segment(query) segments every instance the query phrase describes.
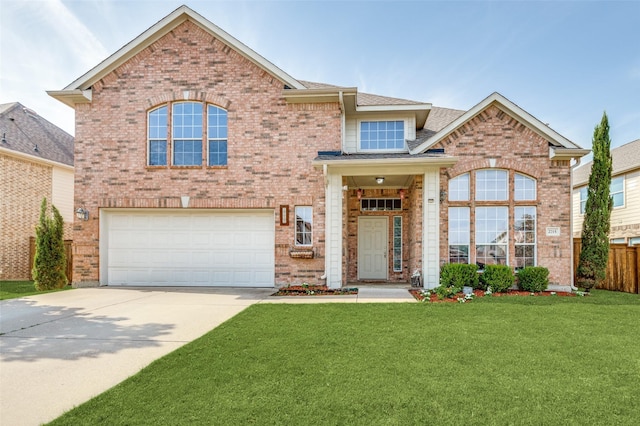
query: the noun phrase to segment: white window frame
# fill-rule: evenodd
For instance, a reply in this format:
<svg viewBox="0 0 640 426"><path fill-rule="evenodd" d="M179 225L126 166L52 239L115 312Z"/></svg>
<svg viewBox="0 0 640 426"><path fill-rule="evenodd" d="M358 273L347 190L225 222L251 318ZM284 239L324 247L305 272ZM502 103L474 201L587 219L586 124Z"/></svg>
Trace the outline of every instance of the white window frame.
<svg viewBox="0 0 640 426"><path fill-rule="evenodd" d="M515 173L514 180L514 201L535 201L537 198L537 183L535 179L523 174L519 173Z"/></svg>
<svg viewBox="0 0 640 426"><path fill-rule="evenodd" d="M205 110L205 104L201 102L187 101L173 102L171 106L171 139L172 143L171 162L173 167L202 167L203 163L203 157L206 151L204 139L203 137L206 124L204 120ZM176 147L177 142L200 142L200 155L199 162L194 164L176 164L176 156L177 152ZM200 108L200 124L195 124L190 126L186 124L178 124L176 118L179 114L176 114L176 108L180 105L185 105L187 104L198 105ZM179 129L186 130L190 128L200 131L198 136L176 136L176 130ZM193 114L192 117L197 117L197 114ZM196 152L192 152L189 154L193 154ZM193 158L197 158L195 155Z"/></svg>
<svg viewBox="0 0 640 426"><path fill-rule="evenodd" d="M509 265L509 243L510 239L509 218L509 205L498 205L496 206L488 206L476 207L474 212L475 234L475 242L476 264L478 264L478 249L481 247L486 247L497 246L502 248L504 252L504 264ZM497 234L495 238L502 236L501 241L488 241L485 237L488 235L494 235L494 233L483 235L482 230L479 212L481 210L489 211L489 209L494 209L501 212L506 212L503 218L495 218L494 222L503 221L504 224L502 233ZM490 219L485 222L489 223ZM488 264L485 261L484 264Z"/></svg>
<svg viewBox="0 0 640 426"><path fill-rule="evenodd" d="M449 180L448 185L448 197L449 201L469 201L470 187L470 173L464 173L453 178Z"/></svg>
<svg viewBox="0 0 640 426"><path fill-rule="evenodd" d="M470 207L448 207L448 259L449 263L452 263L451 256L451 247L455 246L457 247L466 246L467 250L467 265L470 261ZM452 224L460 224L464 225L464 230L458 227L454 230Z"/></svg>
<svg viewBox="0 0 640 426"><path fill-rule="evenodd" d="M406 119L400 118L396 119L361 119L356 121L357 129L357 151L365 153L391 153L404 152L408 151L407 142L406 144L407 134L407 123ZM370 123L393 122L402 122L403 134L403 144L402 148L370 149L372 148L362 149L362 124L366 122Z"/></svg>
<svg viewBox="0 0 640 426"><path fill-rule="evenodd" d="M516 270L520 269L525 266L518 267L517 262L521 258L517 256L518 247L533 247L533 265L524 265L527 266L537 266L537 210L535 206L514 206L514 245L515 249L514 258L516 265L513 265ZM517 230L518 222L520 222L519 218L524 215L528 211L533 213L533 230ZM533 237L533 241L526 241L526 237L527 233L532 233ZM522 237L524 240L520 242L517 241L519 237L519 232L523 232ZM523 215L518 215L518 210L523 211Z"/></svg>
<svg viewBox="0 0 640 426"><path fill-rule="evenodd" d="M294 211L295 222L294 231L294 242L295 246L301 246L308 247L313 245L313 211L312 206L304 205L306 206L295 206ZM303 227L308 223L310 229L307 232L305 229L301 229L301 225ZM301 238L302 242L299 242L299 235Z"/></svg>
<svg viewBox="0 0 640 426"><path fill-rule="evenodd" d="M623 208L625 205L625 184L626 184L624 175L622 175L611 179L610 188L610 196L612 200L612 208L616 209L619 208ZM621 183L622 189L613 193L612 188L613 187L614 181L619 181L620 179ZM621 194L622 196L622 204L616 206L613 201L616 194Z"/></svg>
<svg viewBox="0 0 640 426"><path fill-rule="evenodd" d="M475 171L475 201L509 201L509 171L501 169L483 169ZM495 188L491 188L486 184L490 182L495 182ZM504 186L497 187L504 181Z"/></svg>

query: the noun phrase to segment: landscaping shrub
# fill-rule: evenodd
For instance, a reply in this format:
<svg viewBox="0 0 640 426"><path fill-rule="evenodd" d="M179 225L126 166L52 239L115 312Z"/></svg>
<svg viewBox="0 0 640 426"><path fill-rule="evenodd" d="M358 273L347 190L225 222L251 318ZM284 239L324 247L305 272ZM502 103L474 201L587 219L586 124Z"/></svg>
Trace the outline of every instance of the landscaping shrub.
<svg viewBox="0 0 640 426"><path fill-rule="evenodd" d="M549 282L548 278L549 270L545 267L539 267L529 266L518 271L517 278L519 288L526 291L535 292L541 292L547 289Z"/></svg>
<svg viewBox="0 0 640 426"><path fill-rule="evenodd" d="M481 277L480 280L484 289L491 288L492 292L504 292L510 288L515 282L515 277L509 266L505 265L486 265Z"/></svg>
<svg viewBox="0 0 640 426"><path fill-rule="evenodd" d="M67 285L66 268L66 256L64 247L63 230L63 219L56 207L52 205L51 210L52 214L48 213L46 197L44 198L41 205L39 224L36 228L36 247L34 263L32 271L35 288L40 291L62 288Z"/></svg>
<svg viewBox="0 0 640 426"><path fill-rule="evenodd" d="M477 265L473 264L462 264L450 263L442 266L440 274L440 286L450 287L452 286L458 288L460 292L463 286L469 286L475 288L473 289L479 288L479 281L477 271Z"/></svg>

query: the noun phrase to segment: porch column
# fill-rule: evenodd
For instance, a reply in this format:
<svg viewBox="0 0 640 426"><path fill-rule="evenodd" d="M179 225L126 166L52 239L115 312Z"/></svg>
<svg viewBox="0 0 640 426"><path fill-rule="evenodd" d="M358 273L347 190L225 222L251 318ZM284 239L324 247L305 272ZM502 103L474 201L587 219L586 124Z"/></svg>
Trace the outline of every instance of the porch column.
<svg viewBox="0 0 640 426"><path fill-rule="evenodd" d="M342 175L338 174L327 174L325 182L326 186L325 191L326 202L325 209L325 265L326 283L329 288L338 288L342 287L342 250L343 246L342 235L342 202Z"/></svg>
<svg viewBox="0 0 640 426"><path fill-rule="evenodd" d="M439 209L440 205L439 196L439 169L435 168L426 171L424 175L423 186L423 228L422 244L423 286L426 288L436 288L439 284L439 224L440 220L439 215Z"/></svg>

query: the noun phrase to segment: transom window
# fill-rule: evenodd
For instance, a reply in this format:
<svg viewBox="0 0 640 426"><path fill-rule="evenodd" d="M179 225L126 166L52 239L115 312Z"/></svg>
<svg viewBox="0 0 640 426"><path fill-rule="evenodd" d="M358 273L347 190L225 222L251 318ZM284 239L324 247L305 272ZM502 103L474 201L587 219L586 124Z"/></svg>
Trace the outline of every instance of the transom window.
<svg viewBox="0 0 640 426"><path fill-rule="evenodd" d="M405 150L404 121L362 121L360 124L360 150L365 151L378 151L383 150L392 151Z"/></svg>
<svg viewBox="0 0 640 426"><path fill-rule="evenodd" d="M508 199L508 172L504 170L486 169L488 170L480 170L476 172L476 201L504 201Z"/></svg>
<svg viewBox="0 0 640 426"><path fill-rule="evenodd" d="M312 229L313 219L311 206L295 206L295 246L312 245Z"/></svg>
<svg viewBox="0 0 640 426"><path fill-rule="evenodd" d="M374 198L369 199L361 199L361 211L398 211L402 210L402 204L401 199L381 198L380 199Z"/></svg>
<svg viewBox="0 0 640 426"><path fill-rule="evenodd" d="M168 152L171 148L171 166L201 166L206 157L207 166L219 166L227 164L227 113L224 109L208 104L204 114L204 104L200 102L176 102L171 104L171 109L166 104L150 111L148 115L148 166L166 166L169 158ZM168 123L171 123L171 128L168 133ZM207 152L205 157L203 153L205 146ZM205 127L206 131L206 145L205 142Z"/></svg>
<svg viewBox="0 0 640 426"><path fill-rule="evenodd" d="M521 174L515 173L514 190L514 199L517 201L527 200L527 201L536 199L536 181L533 179Z"/></svg>
<svg viewBox="0 0 640 426"><path fill-rule="evenodd" d="M449 186L448 190L449 194L449 201L469 201L469 174L467 173L449 180Z"/></svg>

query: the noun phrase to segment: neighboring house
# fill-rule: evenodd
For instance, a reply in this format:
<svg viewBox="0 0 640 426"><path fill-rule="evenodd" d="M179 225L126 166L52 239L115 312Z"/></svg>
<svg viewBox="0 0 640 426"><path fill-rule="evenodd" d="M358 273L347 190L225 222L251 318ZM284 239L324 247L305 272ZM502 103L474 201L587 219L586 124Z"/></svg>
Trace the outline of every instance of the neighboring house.
<svg viewBox="0 0 640 426"><path fill-rule="evenodd" d="M612 178L610 186L610 193L613 205L610 222L610 243L622 243L632 245L640 245L640 139L639 139L611 150L612 164ZM581 236L587 197L587 188L593 162L591 161L573 170L573 234L577 239Z"/></svg>
<svg viewBox="0 0 640 426"><path fill-rule="evenodd" d="M73 218L73 162L74 158L73 137L18 102L0 105L0 280L30 280L31 265L29 263L29 238L35 236L35 228L38 223L41 203L44 197L58 208L65 222L65 238L71 238Z"/></svg>
<svg viewBox="0 0 640 426"><path fill-rule="evenodd" d="M553 286L568 288L572 282L570 161L588 153L499 94L492 94L468 111L439 108L426 103L361 93L355 88L305 82L291 76L186 6L182 6L65 88L48 93L76 110L76 207L83 206L91 213L87 221L77 221L74 230L74 278L77 283L109 285L274 286L304 282L339 287L355 282L408 282L415 271L420 271L425 287L437 287L441 264L451 261L547 266Z"/></svg>

